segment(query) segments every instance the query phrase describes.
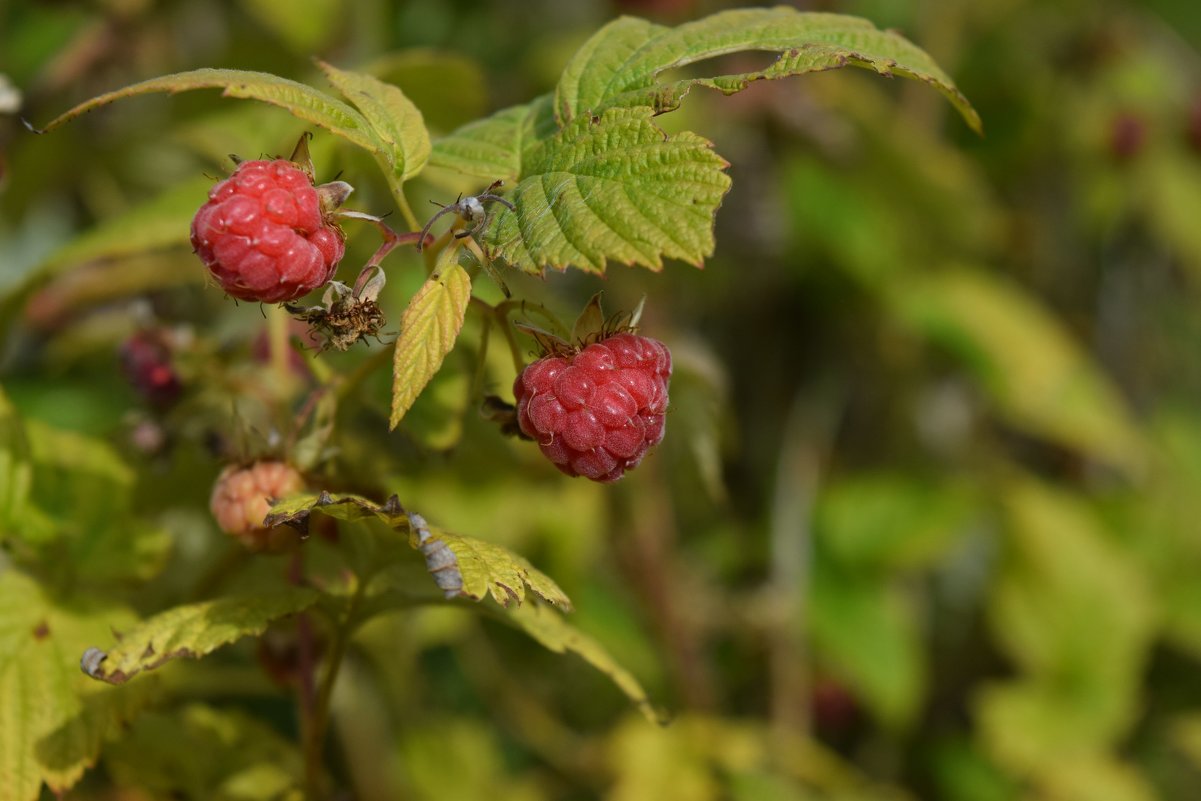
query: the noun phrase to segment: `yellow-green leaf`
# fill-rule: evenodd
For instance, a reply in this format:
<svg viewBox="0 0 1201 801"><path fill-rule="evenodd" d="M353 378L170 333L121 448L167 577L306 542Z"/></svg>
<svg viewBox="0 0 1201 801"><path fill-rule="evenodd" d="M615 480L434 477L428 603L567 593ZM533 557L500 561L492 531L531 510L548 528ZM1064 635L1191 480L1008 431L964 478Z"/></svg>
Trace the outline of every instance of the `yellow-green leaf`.
<svg viewBox="0 0 1201 801"><path fill-rule="evenodd" d="M452 349L462 326L471 292L471 279L462 267L448 258L441 260L439 270L433 274L411 300L402 317L400 334L396 342L393 363L393 383L390 428L394 429L441 365L447 353ZM453 256L454 248L447 248Z"/></svg>
<svg viewBox="0 0 1201 801"><path fill-rule="evenodd" d="M511 182L522 176L522 155L528 148L553 135L558 130L552 112L552 99L550 95L544 95L529 103L504 109L484 119L466 124L433 144L429 164L488 181L499 180Z"/></svg>
<svg viewBox="0 0 1201 801"><path fill-rule="evenodd" d="M367 74L341 70L320 60L319 65L334 86L362 112L380 145L380 150L392 172L404 181L421 171L430 155L431 145L421 112L399 88Z"/></svg>
<svg viewBox="0 0 1201 801"><path fill-rule="evenodd" d="M0 798L4 801L34 801L43 782L59 794L72 786L95 760L105 737L130 717L147 701L150 684L137 688L110 688L87 680L79 670L79 654L89 640L107 635L111 626L127 626L135 620L128 610L95 604L61 603L48 597L34 581L13 571L0 574Z"/></svg>
<svg viewBox="0 0 1201 801"><path fill-rule="evenodd" d="M448 533L431 526L418 515L410 514L410 545L422 552L431 573L448 598L463 596L479 601L489 594L503 607L513 603L520 605L525 601L527 587L544 599L566 609L571 609L570 601L554 581L533 567L527 560L496 544L473 538Z"/></svg>
<svg viewBox="0 0 1201 801"><path fill-rule="evenodd" d="M743 90L751 81L781 78L849 66L871 69L882 75L912 78L929 84L946 96L974 130L982 128L978 115L952 81L925 52L895 32L878 30L870 21L846 15L802 12L785 6L726 11L672 28L631 17L622 17L606 25L582 46L564 71L556 91L556 114L562 123L613 107L650 106L657 114L677 108L692 86L704 86L729 94ZM765 69L719 76L659 81L659 74L722 55L750 51L780 53L779 59Z"/></svg>
<svg viewBox="0 0 1201 801"><path fill-rule="evenodd" d="M1012 425L1084 452L1118 466L1136 469L1144 462L1144 443L1115 387L1078 346L1057 320L1021 289L1000 277L979 269L959 268L909 276L893 285L891 297L903 319L931 339L960 354L991 397L1001 415Z"/></svg>
<svg viewBox="0 0 1201 801"><path fill-rule="evenodd" d="M299 118L322 127L371 152L379 152L380 145L366 119L357 111L338 99L307 85L268 73L242 70L204 68L154 78L97 96L65 112L48 123L43 130L50 131L87 112L120 99L144 94L164 92L174 93L198 89L221 88L225 97L259 100L282 108Z"/></svg>
<svg viewBox="0 0 1201 801"><path fill-rule="evenodd" d="M478 601L490 594L501 605L525 601L527 589L549 602L566 609L572 608L570 601L557 584L522 557L498 545L481 540L445 532L431 525L419 514L406 512L395 495L381 505L358 495L321 493L298 495L276 503L266 521L268 526L284 525L305 528L313 511L339 519L352 521L376 519L397 530L408 534L410 547L420 552L446 599L465 597Z"/></svg>
<svg viewBox="0 0 1201 801"><path fill-rule="evenodd" d="M654 709L645 691L635 677L615 661L600 643L567 623L561 615L548 607L537 604L526 604L510 608L504 618L555 653L571 652L581 657L592 666L609 677L618 688L633 702L649 721L660 724L664 717Z"/></svg>
<svg viewBox="0 0 1201 801"><path fill-rule="evenodd" d="M132 630L122 633L117 645L106 653L93 647L83 656L83 667L89 676L112 684L122 684L141 672L154 669L168 661L182 657L199 658L242 637L262 633L273 620L302 611L317 601L319 594L311 589L291 588L273 593L244 597L230 597L173 608L145 621Z"/></svg>

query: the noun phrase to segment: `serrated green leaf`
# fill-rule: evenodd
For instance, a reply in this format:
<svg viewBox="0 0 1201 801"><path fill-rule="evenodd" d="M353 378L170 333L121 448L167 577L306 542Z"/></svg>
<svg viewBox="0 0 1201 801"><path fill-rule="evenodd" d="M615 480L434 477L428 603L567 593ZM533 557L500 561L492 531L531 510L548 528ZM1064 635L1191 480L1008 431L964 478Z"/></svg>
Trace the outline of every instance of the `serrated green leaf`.
<svg viewBox="0 0 1201 801"><path fill-rule="evenodd" d="M653 723L663 723L663 717L655 709L637 679L614 660L601 644L573 627L559 614L548 607L538 604L525 604L510 608L502 618L519 628L548 649L556 653L574 653L598 670L608 676L619 689L633 702L647 719Z"/></svg>
<svg viewBox="0 0 1201 801"><path fill-rule="evenodd" d="M91 110L127 97L160 92L174 93L200 89L220 88L226 97L258 100L283 108L296 117L324 128L373 153L379 151L380 145L366 119L347 104L310 86L268 73L228 69L203 68L154 78L98 96L76 106L52 120L43 130L48 132Z"/></svg>
<svg viewBox="0 0 1201 801"><path fill-rule="evenodd" d="M462 596L478 601L489 595L503 606L514 600L519 604L525 600L527 588L545 600L566 609L571 609L571 602L556 583L523 558L498 545L473 538L449 533L429 525L420 515L407 513L394 495L381 505L360 496L324 493L293 496L276 503L265 521L267 526L288 525L302 528L308 525L308 517L314 512L349 521L376 519L401 532L408 533L410 547L421 552L447 599Z"/></svg>
<svg viewBox="0 0 1201 801"><path fill-rule="evenodd" d="M399 88L366 74L341 70L320 60L318 64L335 87L362 112L380 145L380 151L394 174L405 181L420 172L429 158L431 147L429 136L421 113Z"/></svg>
<svg viewBox="0 0 1201 801"><path fill-rule="evenodd" d="M462 326L471 293L471 278L457 262L442 258L439 268L412 298L402 317L400 334L396 342L393 361L392 402L389 428L394 430L418 396L441 366L446 355L453 347ZM454 253L455 249L448 247L446 252Z"/></svg>
<svg viewBox="0 0 1201 801"><path fill-rule="evenodd" d="M0 797L7 801L31 801L37 798L43 781L60 794L79 780L86 768L94 763L104 738L141 708L148 698L149 685L139 688L111 688L88 681L78 670L80 650L88 640L105 635L111 625L128 625L134 618L127 610L89 604L86 612L79 604L66 605L50 600L32 580L11 570L0 575Z"/></svg>
<svg viewBox="0 0 1201 801"><path fill-rule="evenodd" d="M693 86L709 87L729 95L742 90L753 80L775 79L849 66L871 69L882 75L912 78L928 83L947 97L974 131L981 128L979 116L951 80L924 51L894 32L878 30L867 20L844 15L802 12L783 6L774 8L730 10L672 28L629 17L618 18L597 32L576 54L563 73L556 91L556 113L562 124L613 107L651 106L657 114L675 109ZM780 52L780 58L765 69L712 77L659 81L660 73L712 58L745 51Z"/></svg>
<svg viewBox="0 0 1201 801"><path fill-rule="evenodd" d="M121 636L117 645L106 653L91 649L85 660L85 671L93 678L113 684L122 684L141 672L154 669L171 660L184 657L199 658L242 637L260 634L273 620L302 611L316 602L320 595L311 589L292 588L267 594L244 597L230 597L173 608L145 621Z"/></svg>
<svg viewBox="0 0 1201 801"><path fill-rule="evenodd" d="M590 272L603 272L609 259L661 270L664 257L676 258L698 266L714 250L713 218L731 182L724 170L728 165L704 138L688 132L668 136L652 122L650 108L611 109L598 118L577 119L551 138L534 146L523 159L522 180L508 196L517 210L500 209L484 241L492 255L528 272L537 273L547 266L561 269L571 266Z"/></svg>
<svg viewBox="0 0 1201 801"><path fill-rule="evenodd" d="M1079 348L1057 320L1018 287L983 270L961 268L911 276L893 286L891 297L902 319L933 340L962 355L1007 421L1019 428L1085 452L1117 466L1137 469L1145 458L1143 441L1115 388Z"/></svg>
<svg viewBox="0 0 1201 801"><path fill-rule="evenodd" d="M469 123L433 143L429 165L451 170L488 181L499 180L512 183L522 176L522 159L525 152L538 143L553 136L558 129L553 114L552 95L546 94L526 104L505 108L484 119Z"/></svg>

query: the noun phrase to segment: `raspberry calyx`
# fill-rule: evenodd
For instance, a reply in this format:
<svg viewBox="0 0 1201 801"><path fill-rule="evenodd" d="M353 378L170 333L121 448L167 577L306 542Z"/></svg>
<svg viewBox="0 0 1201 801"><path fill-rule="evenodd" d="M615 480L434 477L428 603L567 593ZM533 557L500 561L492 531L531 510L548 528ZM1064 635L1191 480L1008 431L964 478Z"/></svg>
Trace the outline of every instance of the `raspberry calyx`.
<svg viewBox="0 0 1201 801"><path fill-rule="evenodd" d="M197 211L191 226L192 247L224 291L237 299L271 303L290 301L326 284L333 276L345 250L344 236L331 214L352 189L342 181L315 187L310 173L301 165L285 159L242 161L233 174L210 189L208 201Z"/></svg>
<svg viewBox="0 0 1201 801"><path fill-rule="evenodd" d="M648 450L663 439L672 364L669 350L658 340L624 331L603 336L578 349L564 350L560 348L526 366L514 383L520 430L537 442L543 454L564 473L606 483L613 482L640 463Z"/></svg>

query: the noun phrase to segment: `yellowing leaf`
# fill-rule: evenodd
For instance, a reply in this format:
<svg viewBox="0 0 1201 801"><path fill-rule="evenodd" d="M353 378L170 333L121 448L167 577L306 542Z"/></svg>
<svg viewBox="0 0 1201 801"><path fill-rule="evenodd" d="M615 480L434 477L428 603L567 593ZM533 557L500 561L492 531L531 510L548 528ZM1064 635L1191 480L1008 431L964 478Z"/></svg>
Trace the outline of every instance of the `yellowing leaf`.
<svg viewBox="0 0 1201 801"><path fill-rule="evenodd" d="M380 145L364 117L345 103L309 86L268 73L228 69L204 68L151 79L98 96L78 105L57 117L45 126L44 131L49 131L89 111L123 98L145 94L163 92L174 93L198 89L221 88L225 97L259 100L283 108L300 119L316 124L371 152L378 152Z"/></svg>
<svg viewBox="0 0 1201 801"><path fill-rule="evenodd" d="M484 240L492 255L528 272L537 273L546 267L562 269L571 266L590 272L603 272L609 259L661 270L664 258L676 258L698 266L714 249L713 226L715 213L732 182L724 171L728 164L712 150L710 141L687 131L668 136L652 122L651 108L611 109L598 118L586 117L568 124L560 133L528 150L523 160L522 179L507 197L515 204L517 210L500 209Z"/></svg>
<svg viewBox="0 0 1201 801"><path fill-rule="evenodd" d="M451 350L462 327L471 291L470 278L464 269L455 262L442 262L440 269L431 276L411 300L402 317L400 334L396 342L393 364L392 408L389 427L394 429L441 365L447 353ZM448 247L446 252L454 253L456 249Z"/></svg>
<svg viewBox="0 0 1201 801"><path fill-rule="evenodd" d="M658 113L674 110L692 87L698 85L733 95L755 80L781 78L849 66L871 69L882 75L913 78L929 84L945 95L974 130L980 131L980 118L951 80L925 52L894 32L878 30L867 20L845 15L801 12L782 6L774 8L730 10L672 28L631 17L622 17L605 26L582 46L564 71L556 91L556 115L562 123L612 107L650 106ZM658 81L661 73L718 56L747 51L780 53L779 59L765 69L713 77Z"/></svg>
<svg viewBox="0 0 1201 801"><path fill-rule="evenodd" d="M522 630L554 653L575 653L595 668L609 677L613 682L639 709L648 720L654 723L662 723L662 717L654 708L637 679L614 660L610 654L596 641L568 624L561 615L548 607L536 603L511 607L503 618Z"/></svg>
<svg viewBox="0 0 1201 801"><path fill-rule="evenodd" d="M112 625L125 626L135 619L128 610L91 605L85 613L78 604L61 604L47 597L33 580L11 570L0 575L0 797L6 801L34 801L43 782L59 794L72 786L95 760L105 737L130 717L147 701L149 685L138 688L110 688L87 680L79 670L79 656L87 641L106 635Z"/></svg>
<svg viewBox="0 0 1201 801"><path fill-rule="evenodd" d="M525 559L496 544L473 538L447 533L430 526L418 515L410 514L410 544L421 551L429 568L448 598L463 596L479 601L489 594L504 607L514 602L519 605L524 603L526 587L551 603L570 609L570 601L554 581L536 569Z"/></svg>
<svg viewBox="0 0 1201 801"><path fill-rule="evenodd" d="M107 653L93 647L84 655L83 666L89 676L113 684L122 684L141 672L154 669L173 659L184 657L198 658L242 637L262 633L273 620L302 611L317 601L319 593L308 589L293 588L268 594L244 597L230 597L173 608L145 621L132 630L122 634L117 645Z"/></svg>
<svg viewBox="0 0 1201 801"><path fill-rule="evenodd" d="M323 62L317 62L334 86L363 113L380 145L380 149L393 173L404 181L420 172L430 155L431 144L421 113L399 88L366 74L342 70Z"/></svg>
<svg viewBox="0 0 1201 801"><path fill-rule="evenodd" d="M276 504L266 520L268 526L283 525L306 528L311 513L318 512L338 519L354 521L376 519L397 530L408 534L411 547L420 552L447 599L463 596L478 601L490 594L502 606L514 600L519 604L525 600L527 588L545 600L569 610L571 602L556 583L521 557L498 545L473 538L447 533L430 525L418 514L406 512L395 495L381 505L359 496L324 493L298 495Z"/></svg>
<svg viewBox="0 0 1201 801"><path fill-rule="evenodd" d="M962 355L969 368L973 370L1001 413L1013 425L1120 466L1137 469L1144 459L1144 444L1115 388L1074 342L1057 320L1017 287L982 270L961 268L908 277L894 285L892 297L902 317L925 335Z"/></svg>

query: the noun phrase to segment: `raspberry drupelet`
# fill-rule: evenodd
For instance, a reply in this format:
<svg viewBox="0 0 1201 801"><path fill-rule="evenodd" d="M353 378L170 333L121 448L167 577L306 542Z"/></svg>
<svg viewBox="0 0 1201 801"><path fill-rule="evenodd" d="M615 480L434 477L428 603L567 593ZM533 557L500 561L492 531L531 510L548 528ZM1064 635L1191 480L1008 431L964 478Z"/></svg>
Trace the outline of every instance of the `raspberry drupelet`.
<svg viewBox="0 0 1201 801"><path fill-rule="evenodd" d="M329 282L344 253L344 236L322 207L321 197L311 178L296 164L286 159L243 161L229 178L217 184L209 191L209 200L199 209L192 222L191 241L196 252L224 291L238 299L270 303L291 301Z"/></svg>
<svg viewBox="0 0 1201 801"><path fill-rule="evenodd" d="M649 448L663 439L672 364L669 350L657 340L628 333L617 333L597 341L570 355L548 355L526 366L514 383L520 429L538 442L541 451L564 473L606 483L618 480L626 471L638 465Z"/></svg>

